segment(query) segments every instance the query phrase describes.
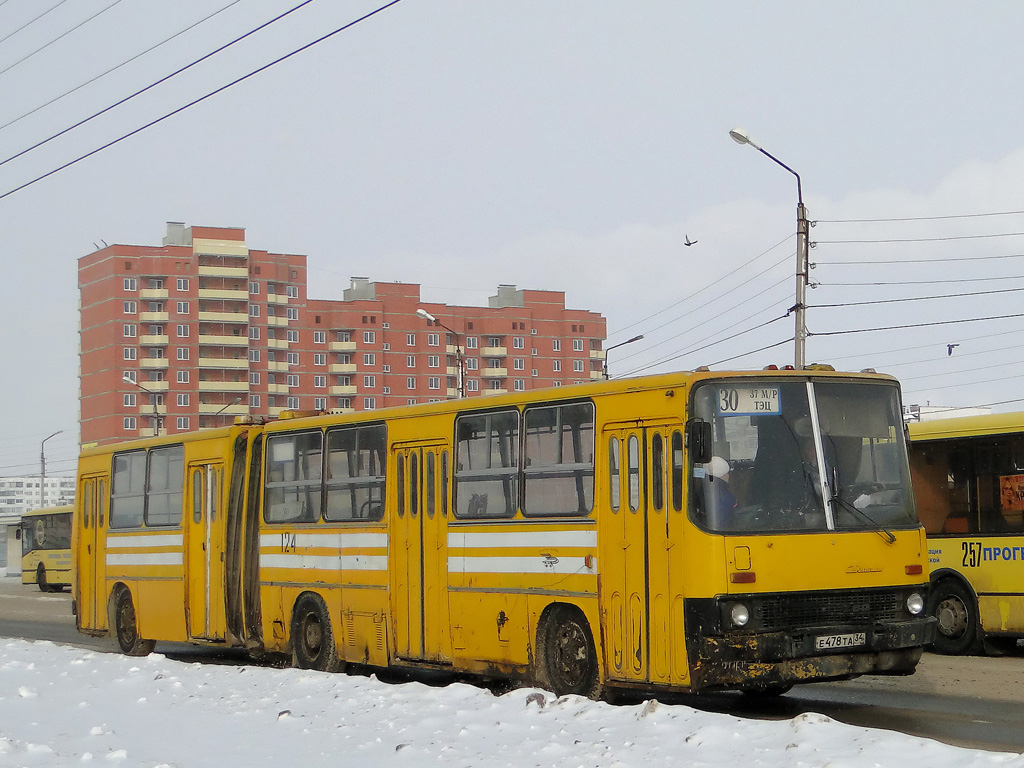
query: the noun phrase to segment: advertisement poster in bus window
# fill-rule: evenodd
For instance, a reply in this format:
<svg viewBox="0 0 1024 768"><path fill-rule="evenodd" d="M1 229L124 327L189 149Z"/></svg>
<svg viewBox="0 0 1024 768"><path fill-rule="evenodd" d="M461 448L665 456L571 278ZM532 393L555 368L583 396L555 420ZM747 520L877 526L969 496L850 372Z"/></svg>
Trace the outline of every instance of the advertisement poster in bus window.
<svg viewBox="0 0 1024 768"><path fill-rule="evenodd" d="M1019 512L1024 511L1024 474L1015 474L1013 475L1004 475L1000 477L1000 485L1001 507L1004 512L1009 511L1014 511Z"/></svg>

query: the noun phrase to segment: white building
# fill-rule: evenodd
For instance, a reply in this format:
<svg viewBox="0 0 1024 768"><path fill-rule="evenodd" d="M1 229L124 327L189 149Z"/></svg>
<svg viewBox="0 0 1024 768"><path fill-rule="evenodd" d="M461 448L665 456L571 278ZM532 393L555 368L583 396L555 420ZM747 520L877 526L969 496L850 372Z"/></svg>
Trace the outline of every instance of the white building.
<svg viewBox="0 0 1024 768"><path fill-rule="evenodd" d="M988 415L992 412L990 407L964 407L921 405L904 405L904 422L910 422L927 421L959 417Z"/></svg>

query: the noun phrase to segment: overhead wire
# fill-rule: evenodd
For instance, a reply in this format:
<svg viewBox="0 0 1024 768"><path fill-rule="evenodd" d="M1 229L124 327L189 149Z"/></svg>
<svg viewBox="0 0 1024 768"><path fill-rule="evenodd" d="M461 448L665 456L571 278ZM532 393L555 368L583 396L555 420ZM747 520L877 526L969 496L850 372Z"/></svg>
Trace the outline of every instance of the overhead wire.
<svg viewBox="0 0 1024 768"><path fill-rule="evenodd" d="M1024 288L1012 288L987 291L982 291L919 297L906 297L891 299L868 300L864 301L827 304L807 305L807 309L818 309L863 306L871 305L901 303L920 301L959 298L1024 292Z"/></svg>
<svg viewBox="0 0 1024 768"><path fill-rule="evenodd" d="M327 34L236 79L200 97L109 142L5 192L0 195L1 200L62 171L178 114L314 46L364 21L403 1L401 0L391 0L391 1Z"/></svg>
<svg viewBox="0 0 1024 768"><path fill-rule="evenodd" d="M851 223L884 223L907 222L967 219L987 217L1017 215L1024 215L1024 210L1016 211L985 212L970 214L958 214L931 216L909 217L868 218L852 219L816 219L814 223L842 224Z"/></svg>
<svg viewBox="0 0 1024 768"><path fill-rule="evenodd" d="M4 42L15 35L64 4L68 0L60 0L56 4L16 29L4 36L0 38L0 43Z"/></svg>

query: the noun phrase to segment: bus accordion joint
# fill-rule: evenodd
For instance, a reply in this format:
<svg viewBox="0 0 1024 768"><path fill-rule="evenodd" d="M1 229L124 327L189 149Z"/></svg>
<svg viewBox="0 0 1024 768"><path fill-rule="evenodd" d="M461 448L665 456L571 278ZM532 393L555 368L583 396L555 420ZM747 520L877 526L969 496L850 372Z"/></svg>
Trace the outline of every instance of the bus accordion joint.
<svg viewBox="0 0 1024 768"><path fill-rule="evenodd" d="M743 584L754 583L756 580L756 573L752 571L746 571L742 572L734 572L730 573L730 582L734 584Z"/></svg>

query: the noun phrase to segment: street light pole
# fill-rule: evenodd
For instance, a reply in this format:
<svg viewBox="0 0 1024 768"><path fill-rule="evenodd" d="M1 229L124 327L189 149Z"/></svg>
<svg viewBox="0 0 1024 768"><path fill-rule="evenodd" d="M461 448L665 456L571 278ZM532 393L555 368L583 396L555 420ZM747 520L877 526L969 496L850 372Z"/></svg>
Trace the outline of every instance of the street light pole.
<svg viewBox="0 0 1024 768"><path fill-rule="evenodd" d="M465 386L464 363L462 348L459 342L460 334L442 323L435 317L424 309L421 308L416 310L416 315L443 328L454 336L456 341L456 353L458 370L457 379L457 386L458 398L465 398Z"/></svg>
<svg viewBox="0 0 1024 768"><path fill-rule="evenodd" d="M154 428L154 436L159 436L162 422L162 418L159 413L159 407L155 398L155 393L143 386L126 374L122 380L126 383L131 384L150 395L154 412L153 418Z"/></svg>
<svg viewBox="0 0 1024 768"><path fill-rule="evenodd" d="M608 347L604 350L605 354L603 365L603 376L605 380L609 380L608 360L607 353L612 350L617 348L643 339L645 335L641 334L627 340Z"/></svg>
<svg viewBox="0 0 1024 768"><path fill-rule="evenodd" d="M40 507L46 507L45 496L45 442L59 434L63 433L63 430L59 430L42 439L41 446L41 450L40 459L41 463L40 486Z"/></svg>
<svg viewBox="0 0 1024 768"><path fill-rule="evenodd" d="M737 143L750 145L796 177L798 195L797 218L797 252L795 304L793 308L795 319L794 346L795 359L794 367L799 370L805 369L806 359L806 340L808 336L806 325L806 290L809 279L809 223L806 210L802 198L802 188L800 176L797 172L761 147L743 129L735 128L728 133Z"/></svg>

